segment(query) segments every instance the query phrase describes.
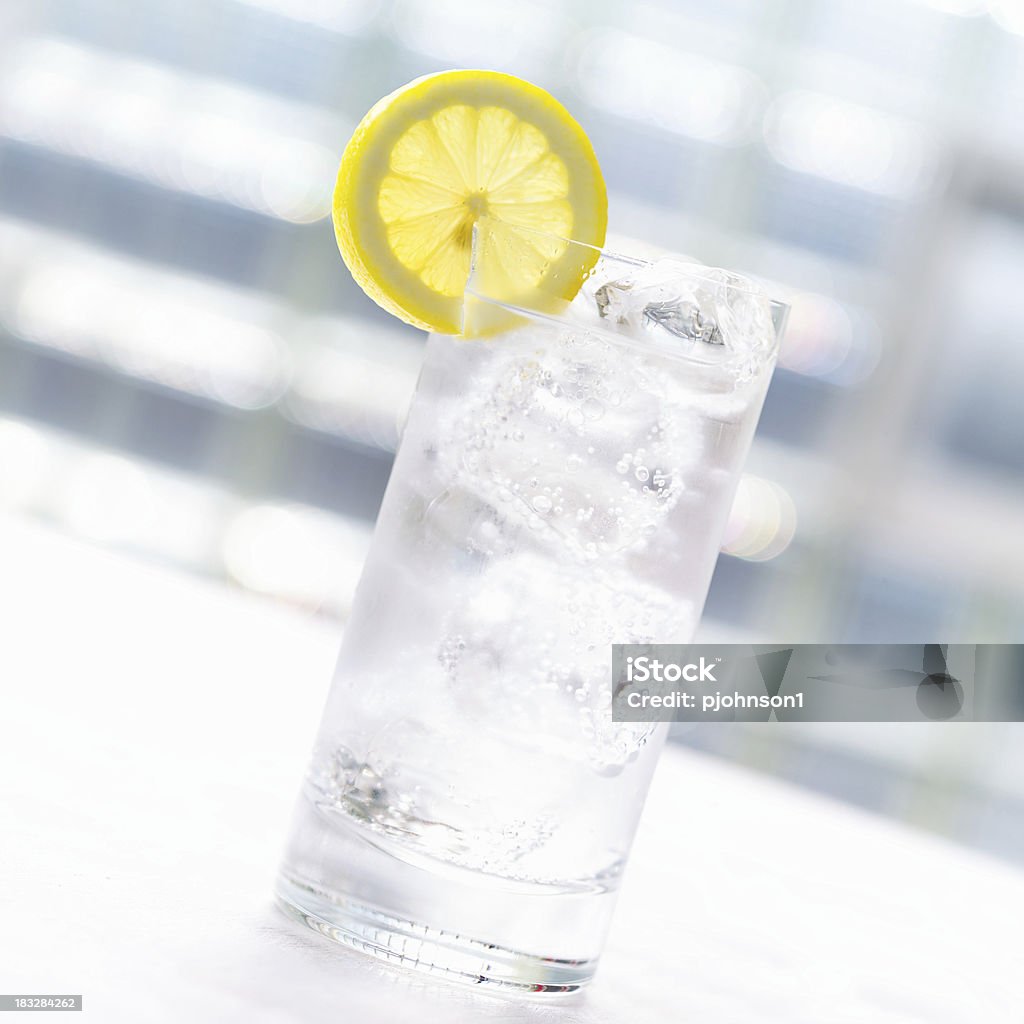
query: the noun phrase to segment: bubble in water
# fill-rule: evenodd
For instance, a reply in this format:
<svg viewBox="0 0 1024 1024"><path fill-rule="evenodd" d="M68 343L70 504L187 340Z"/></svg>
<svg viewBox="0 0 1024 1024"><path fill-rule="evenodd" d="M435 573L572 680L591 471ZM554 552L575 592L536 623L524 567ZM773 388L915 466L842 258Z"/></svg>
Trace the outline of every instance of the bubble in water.
<svg viewBox="0 0 1024 1024"><path fill-rule="evenodd" d="M577 472L583 467L583 460L578 454L570 454L566 460L566 469L570 472Z"/></svg>
<svg viewBox="0 0 1024 1024"><path fill-rule="evenodd" d="M643 466L638 466L635 471L635 475L638 480L645 483L649 478L650 474L647 468Z"/></svg>
<svg viewBox="0 0 1024 1024"><path fill-rule="evenodd" d="M536 511L541 514L548 514L552 509L553 505L550 498L542 494L534 497L531 504Z"/></svg>

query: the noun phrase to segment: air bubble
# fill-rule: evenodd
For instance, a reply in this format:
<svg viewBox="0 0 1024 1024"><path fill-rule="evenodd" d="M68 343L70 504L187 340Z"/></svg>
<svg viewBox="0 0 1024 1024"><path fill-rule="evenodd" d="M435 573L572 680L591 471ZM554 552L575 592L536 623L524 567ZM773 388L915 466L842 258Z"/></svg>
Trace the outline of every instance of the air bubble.
<svg viewBox="0 0 1024 1024"><path fill-rule="evenodd" d="M551 512L553 506L550 498L543 494L535 496L532 502L533 509L541 514L546 514Z"/></svg>

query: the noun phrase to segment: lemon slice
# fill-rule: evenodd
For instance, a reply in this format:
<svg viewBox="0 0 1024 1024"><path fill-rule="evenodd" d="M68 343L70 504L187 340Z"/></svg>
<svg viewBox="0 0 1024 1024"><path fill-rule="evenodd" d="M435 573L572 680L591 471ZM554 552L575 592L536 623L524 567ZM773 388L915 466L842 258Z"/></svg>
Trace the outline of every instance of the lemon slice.
<svg viewBox="0 0 1024 1024"><path fill-rule="evenodd" d="M379 101L357 127L342 156L334 196L333 217L338 247L355 280L375 302L404 321L430 331L459 334L462 324L462 298L470 268L473 226L481 216L502 227L506 287L523 293L553 280L562 298L572 299L589 267L562 265L571 259L565 238L600 247L605 239L608 195L590 140L563 106L544 90L506 73L467 70L443 72L417 79Z"/></svg>

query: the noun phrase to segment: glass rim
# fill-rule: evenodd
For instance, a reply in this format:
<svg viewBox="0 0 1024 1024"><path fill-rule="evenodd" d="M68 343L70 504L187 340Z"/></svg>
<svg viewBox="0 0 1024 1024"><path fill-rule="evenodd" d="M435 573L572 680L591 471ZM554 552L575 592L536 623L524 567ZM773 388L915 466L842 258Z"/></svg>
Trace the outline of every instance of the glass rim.
<svg viewBox="0 0 1024 1024"><path fill-rule="evenodd" d="M468 281L472 281L475 268L481 226L493 223L514 227L516 234L524 234L590 251L595 254L592 266L596 266L598 258L636 267L654 266L657 260L637 256L585 242L563 235L520 225L505 225L502 221L483 215L473 224L470 273ZM685 270L679 275L681 279L693 278L709 280L711 273L717 271L738 279L738 283L729 282L728 287L738 292L766 297L772 307L787 311L791 308L788 302L771 296L767 288L752 277L727 268L697 262L692 258L667 250L659 259L669 259L677 261Z"/></svg>
<svg viewBox="0 0 1024 1024"><path fill-rule="evenodd" d="M593 320L587 313L587 304L576 302L603 263L605 272L598 277L606 283L616 280L616 274L607 275L608 264L622 268L622 277L635 269L655 266L658 259L646 259L536 229L509 224L484 216L473 225L470 267L463 298L463 331L471 334L489 334L509 327L493 319L482 328L476 320L470 329L470 308L488 307L505 310L508 314L582 329L602 335L616 343L653 350L663 356L708 364L722 363L720 359L701 358L697 350L670 350L635 330L622 330L613 320L599 319L596 306ZM704 265L676 254L665 253L663 258L677 261L680 271L675 279L684 282L709 282L742 295L756 296L767 303L773 335L766 346L774 355L778 350L790 311L789 303L771 297L769 290L754 279L722 268ZM516 259L515 246L509 242L511 228L515 238L526 235L542 240L552 254L538 285L509 295L504 261L486 255L504 250L506 258ZM716 273L728 275L728 281L712 275ZM487 231L489 224L497 225L498 231Z"/></svg>

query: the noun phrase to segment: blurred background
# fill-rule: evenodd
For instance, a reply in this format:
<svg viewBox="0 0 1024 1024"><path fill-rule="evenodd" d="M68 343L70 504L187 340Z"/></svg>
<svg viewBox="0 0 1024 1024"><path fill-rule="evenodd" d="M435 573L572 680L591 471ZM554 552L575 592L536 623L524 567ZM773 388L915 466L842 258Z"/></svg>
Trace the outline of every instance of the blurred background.
<svg viewBox="0 0 1024 1024"><path fill-rule="evenodd" d="M180 572L220 581L343 623L420 362L423 335L387 317L354 286L336 252L328 211L337 162L351 129L376 99L417 75L452 66L496 67L539 82L567 105L593 140L609 186L611 230L757 276L793 305L790 326L709 598L701 640L730 642L1021 642L1024 624L1024 0L661 0L490 0L37 0L0 6L0 511ZM1017 726L706 726L679 734L681 741L1024 861L1024 748Z"/></svg>

